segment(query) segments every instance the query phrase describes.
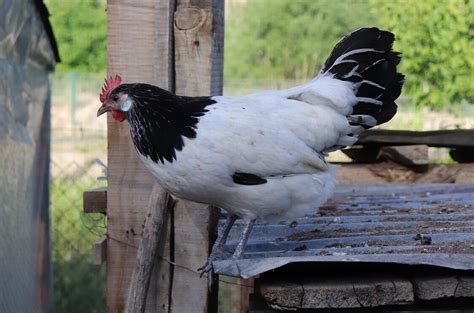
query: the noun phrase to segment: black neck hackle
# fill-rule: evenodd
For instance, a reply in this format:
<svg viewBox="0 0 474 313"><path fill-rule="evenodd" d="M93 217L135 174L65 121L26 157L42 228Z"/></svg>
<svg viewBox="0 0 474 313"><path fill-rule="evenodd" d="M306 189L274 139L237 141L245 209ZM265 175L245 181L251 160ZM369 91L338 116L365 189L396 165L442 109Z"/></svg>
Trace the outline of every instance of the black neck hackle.
<svg viewBox="0 0 474 313"><path fill-rule="evenodd" d="M196 132L199 119L208 111L206 107L217 102L209 97L191 97L177 96L165 90L155 86L147 84L122 84L112 92L113 94L122 92L128 95L134 103L126 114L130 125L131 136L135 146L139 153L149 158L156 163L167 161L171 163L176 159L176 151L181 151L184 147L184 137L191 139L196 138Z"/></svg>

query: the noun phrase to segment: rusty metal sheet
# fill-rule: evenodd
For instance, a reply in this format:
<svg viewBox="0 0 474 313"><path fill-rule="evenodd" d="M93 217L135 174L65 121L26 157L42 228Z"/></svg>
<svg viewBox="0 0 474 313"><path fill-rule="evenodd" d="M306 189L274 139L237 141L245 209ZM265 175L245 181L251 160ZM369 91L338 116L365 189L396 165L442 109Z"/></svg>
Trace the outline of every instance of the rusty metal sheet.
<svg viewBox="0 0 474 313"><path fill-rule="evenodd" d="M213 262L214 270L219 274L248 278L283 266L287 264L301 262L309 263L314 262L316 267L326 262L359 262L427 265L462 270L474 270L474 184L429 184L427 185L341 185L328 203L315 213L296 220L277 224L256 224L248 244L245 259L239 260L224 259ZM235 247L242 225L238 223L229 236L228 249Z"/></svg>

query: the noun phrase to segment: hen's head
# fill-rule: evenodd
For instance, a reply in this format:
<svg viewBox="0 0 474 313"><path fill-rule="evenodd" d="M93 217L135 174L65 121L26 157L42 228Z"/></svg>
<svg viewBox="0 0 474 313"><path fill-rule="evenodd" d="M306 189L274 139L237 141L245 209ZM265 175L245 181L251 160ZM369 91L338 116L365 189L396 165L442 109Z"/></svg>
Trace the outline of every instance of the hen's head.
<svg viewBox="0 0 474 313"><path fill-rule="evenodd" d="M97 116L99 116L106 112L111 111L114 119L121 122L126 119L126 114L130 109L133 103L131 98L123 91L118 88L121 84L122 78L118 75L116 75L115 78L110 77L109 79L106 79L99 98L102 104L97 113Z"/></svg>

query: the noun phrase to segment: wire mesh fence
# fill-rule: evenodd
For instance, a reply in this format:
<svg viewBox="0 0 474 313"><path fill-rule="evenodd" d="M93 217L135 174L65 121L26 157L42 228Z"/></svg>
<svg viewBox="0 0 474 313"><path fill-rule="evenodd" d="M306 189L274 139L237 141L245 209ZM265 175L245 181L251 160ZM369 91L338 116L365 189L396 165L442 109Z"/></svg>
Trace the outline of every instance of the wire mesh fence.
<svg viewBox="0 0 474 313"><path fill-rule="evenodd" d="M106 157L106 119L96 119L95 114L98 104L97 96L103 81L103 74L93 74L59 73L51 76L52 96L52 149L51 153L50 208L51 214L53 275L55 311L60 313L105 312L105 267L93 264L93 243L106 233L106 217L101 214L83 214L82 194L85 190L106 185L104 169Z"/></svg>
<svg viewBox="0 0 474 313"><path fill-rule="evenodd" d="M101 169L101 163L97 160L85 163L73 161L64 162L60 157L53 157L51 164L52 176L50 184L51 190L51 216L53 252L54 299L56 312L105 312L105 267L93 264L92 244L106 232L106 220L103 214L83 214L82 209L82 191L106 184L97 180L97 174Z"/></svg>

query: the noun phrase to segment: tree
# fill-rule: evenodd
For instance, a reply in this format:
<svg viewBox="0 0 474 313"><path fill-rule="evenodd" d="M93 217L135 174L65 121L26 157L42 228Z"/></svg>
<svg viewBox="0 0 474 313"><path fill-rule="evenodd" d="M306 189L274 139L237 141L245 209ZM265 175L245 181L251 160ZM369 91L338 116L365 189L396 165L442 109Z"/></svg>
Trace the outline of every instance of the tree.
<svg viewBox="0 0 474 313"><path fill-rule="evenodd" d="M373 10L380 20L380 24L397 34L396 49L403 53L403 59L401 65L402 70L406 75L405 91L410 95L417 106L428 106L432 108L442 108L454 103L467 102L473 103L474 97L474 46L473 42L474 30L474 0L450 0L446 1L436 0L427 1L405 0L392 1L378 0L373 0Z"/></svg>
<svg viewBox="0 0 474 313"><path fill-rule="evenodd" d="M369 4L365 1L299 0L250 0L244 4L231 6L228 11L225 43L225 77L240 78L260 78L264 79L303 78L314 77L336 42L346 33L362 26L373 25L375 21L374 17L369 13Z"/></svg>
<svg viewBox="0 0 474 313"><path fill-rule="evenodd" d="M57 40L60 54L62 61L57 67L57 71L69 71L73 70L87 72L104 72L106 68L106 23L105 0L46 0L45 2L51 15L50 18L55 36Z"/></svg>

